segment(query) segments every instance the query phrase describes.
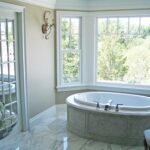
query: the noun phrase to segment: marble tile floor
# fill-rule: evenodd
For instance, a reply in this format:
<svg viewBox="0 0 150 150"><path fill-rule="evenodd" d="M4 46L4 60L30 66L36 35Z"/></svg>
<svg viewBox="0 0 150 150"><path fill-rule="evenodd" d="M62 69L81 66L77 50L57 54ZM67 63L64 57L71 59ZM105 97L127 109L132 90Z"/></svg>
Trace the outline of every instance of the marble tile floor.
<svg viewBox="0 0 150 150"><path fill-rule="evenodd" d="M38 115L31 120L31 128L30 132L14 133L14 131L8 136L1 140L0 141L0 150L144 150L144 147L138 147L124 146L107 143L103 143L103 142L86 139L79 137L76 135L67 131L66 126L67 120L66 111L67 109L65 104L61 104L63 105L56 105L50 108L39 115Z"/></svg>

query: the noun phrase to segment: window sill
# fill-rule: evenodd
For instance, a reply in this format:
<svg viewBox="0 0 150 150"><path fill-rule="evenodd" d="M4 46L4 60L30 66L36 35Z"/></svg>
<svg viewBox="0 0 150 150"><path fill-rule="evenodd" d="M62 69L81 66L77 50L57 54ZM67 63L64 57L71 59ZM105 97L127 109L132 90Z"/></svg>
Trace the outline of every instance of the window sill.
<svg viewBox="0 0 150 150"><path fill-rule="evenodd" d="M116 84L100 83L96 83L92 85L86 85L80 84L76 85L72 85L58 86L57 89L58 92L69 91L84 90L96 90L110 92L108 91L115 92L119 92L133 94L148 95L150 95L150 86L141 86L125 85Z"/></svg>
<svg viewBox="0 0 150 150"><path fill-rule="evenodd" d="M58 86L56 87L58 92L69 91L83 90L89 89L88 88L88 86L87 85L79 84L75 84L77 85L70 84L72 85L66 85Z"/></svg>
<svg viewBox="0 0 150 150"><path fill-rule="evenodd" d="M102 83L96 83L95 85L91 87L91 89L96 90L108 91L115 92L120 92L132 94L148 95L150 95L150 86L146 86L126 85L118 84Z"/></svg>

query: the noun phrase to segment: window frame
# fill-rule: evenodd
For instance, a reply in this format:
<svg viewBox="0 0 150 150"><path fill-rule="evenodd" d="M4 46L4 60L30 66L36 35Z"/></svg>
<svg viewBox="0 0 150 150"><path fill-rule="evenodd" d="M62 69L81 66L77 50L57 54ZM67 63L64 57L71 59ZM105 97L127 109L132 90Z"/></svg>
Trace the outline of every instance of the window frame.
<svg viewBox="0 0 150 150"><path fill-rule="evenodd" d="M150 10L121 10L119 11L105 11L100 13L96 12L93 13L93 17L94 17L96 21L95 28L96 35L95 40L95 70L94 83L94 87L93 89L103 90L117 92L124 92L136 94L149 94L150 92L150 85L135 85L131 84L117 83L107 82L101 81L97 81L97 58L98 49L97 45L98 45L97 37L98 33L98 29L97 24L98 26L97 19L100 18L108 18L131 17L150 17Z"/></svg>
<svg viewBox="0 0 150 150"><path fill-rule="evenodd" d="M61 84L64 85L73 85L80 84L82 82L81 73L82 69L81 68L82 59L81 61L82 47L82 39L81 34L82 36L81 32L82 34L82 29L81 25L82 23L82 19L81 17L77 17L73 16L73 17L68 16L66 17L61 17L60 20L63 18L69 18L69 23L71 26L71 19L74 18L78 18L79 20L79 38L78 45L78 49L73 49L69 47L68 49L63 49L62 47L62 43L60 42L60 53L61 57L60 61L63 62L59 65L61 65L60 69L61 67ZM65 53L69 53L70 52L74 52L79 53L80 62L79 69L79 81L75 82L68 83L64 83L63 74L64 76L63 72L64 70L63 67L64 63L63 58L62 58ZM61 39L62 35L61 29L60 31L60 41L62 41ZM71 36L71 28L70 26L69 32L69 36ZM70 42L69 43L70 45Z"/></svg>
<svg viewBox="0 0 150 150"><path fill-rule="evenodd" d="M148 95L150 92L150 86L141 86L129 85L114 83L98 82L96 81L97 75L97 57L96 59L97 53L97 18L116 17L150 17L150 10L148 9L136 9L132 10L131 9L127 10L108 10L91 12L63 11L57 11L56 13L57 25L57 85L56 87L58 92L60 91L64 91L85 90L98 90L103 91L122 92L136 94L141 94ZM82 61L81 65L82 81L80 84L72 85L61 85L60 78L60 69L59 65L60 63L59 57L60 59L59 50L59 34L58 29L60 26L60 17L62 16L81 16L82 18L82 55L81 57Z"/></svg>
<svg viewBox="0 0 150 150"><path fill-rule="evenodd" d="M135 17L129 16L122 16L120 17L97 17L96 20L96 53L98 53L98 38L100 37L100 33L98 33L98 19L106 19L107 28L107 32L106 33L102 33L102 35L117 35L118 33L118 29L119 19L122 18L120 19L125 18L127 18L128 22L127 25L128 23L127 33L123 34L128 37L136 35L135 33L130 33L130 23L131 18L138 18L139 20L137 34L140 35L142 34L140 34L141 32L141 20L143 16L135 16L137 17L133 16ZM112 80L104 81L106 80L99 81L98 78L97 73L98 75L98 68L97 70L98 64L97 65L98 61L98 54L94 57L96 57L96 72L95 81L96 83L100 83L104 84L106 83L111 85L116 84L114 85L119 85L134 86L138 86L145 87L150 86L150 84L148 85L141 84L137 84L133 85L135 84L126 83L122 81L116 80L116 81L114 80L110 81ZM109 19L113 19L111 18L115 18L117 23L116 26L117 24L117 32L115 33L109 33L108 28L109 22L108 24ZM150 19L150 14L149 17Z"/></svg>
<svg viewBox="0 0 150 150"><path fill-rule="evenodd" d="M65 11L57 11L56 16L57 25L56 29L57 35L57 88L69 87L76 86L74 87L79 86L83 83L83 59L82 61L83 57L83 52L82 39L83 29L82 24L83 20L82 19L84 15L85 14L81 12ZM63 55L63 51L64 51L61 46L62 45L61 42L61 19L64 18L68 18L66 17L71 18L78 18L80 19L79 24L79 48L77 52L79 52L80 58L80 66L79 70L80 74L79 78L79 82L65 83L67 84L63 83L63 58L62 60Z"/></svg>

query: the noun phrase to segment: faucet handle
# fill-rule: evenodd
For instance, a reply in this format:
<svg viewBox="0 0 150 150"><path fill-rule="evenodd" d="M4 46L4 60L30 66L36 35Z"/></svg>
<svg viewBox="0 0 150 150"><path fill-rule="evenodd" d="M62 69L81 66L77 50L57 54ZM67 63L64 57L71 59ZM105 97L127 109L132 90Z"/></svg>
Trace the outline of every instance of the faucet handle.
<svg viewBox="0 0 150 150"><path fill-rule="evenodd" d="M100 105L98 101L96 107L99 108L100 108Z"/></svg>
<svg viewBox="0 0 150 150"><path fill-rule="evenodd" d="M116 107L116 112L120 111L119 110L119 105L124 105L122 104L117 104Z"/></svg>
<svg viewBox="0 0 150 150"><path fill-rule="evenodd" d="M100 108L100 105L98 101L93 101L96 102L96 108Z"/></svg>

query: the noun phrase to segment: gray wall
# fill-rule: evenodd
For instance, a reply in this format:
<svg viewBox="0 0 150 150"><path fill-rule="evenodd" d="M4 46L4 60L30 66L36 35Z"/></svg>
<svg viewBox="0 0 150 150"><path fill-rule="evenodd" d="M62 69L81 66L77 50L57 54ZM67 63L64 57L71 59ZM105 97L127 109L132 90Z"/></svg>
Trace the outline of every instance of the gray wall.
<svg viewBox="0 0 150 150"><path fill-rule="evenodd" d="M16 4L22 6L26 8L25 16L26 14L26 30L27 62L27 80L28 86L29 100L29 104L30 118L50 107L51 106L55 104L55 79L54 72L55 67L54 62L54 39L55 39L53 30L48 41L44 39L42 34L41 27L43 23L43 14L45 10L48 10L48 8L38 7L40 6L35 6L15 1L17 0L0 0L2 2L6 2Z"/></svg>

